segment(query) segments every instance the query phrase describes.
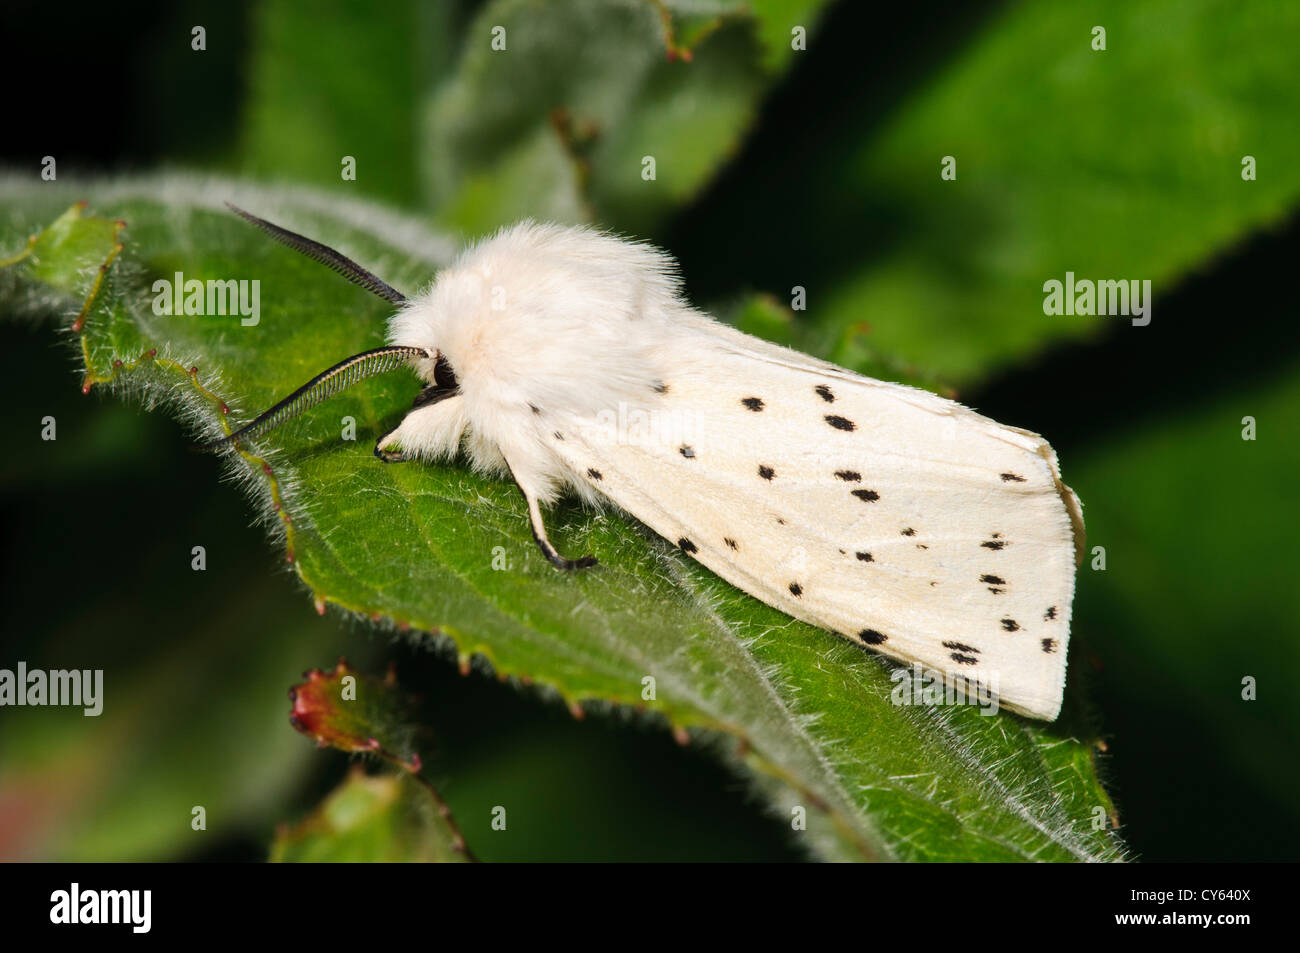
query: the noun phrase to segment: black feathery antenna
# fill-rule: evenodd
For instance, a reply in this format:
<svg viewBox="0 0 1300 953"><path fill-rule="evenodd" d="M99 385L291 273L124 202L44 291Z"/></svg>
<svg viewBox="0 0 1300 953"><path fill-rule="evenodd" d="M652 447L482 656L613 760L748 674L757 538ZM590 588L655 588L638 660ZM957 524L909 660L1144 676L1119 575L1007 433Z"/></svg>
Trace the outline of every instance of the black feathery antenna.
<svg viewBox="0 0 1300 953"><path fill-rule="evenodd" d="M438 353L431 349L403 346L385 346L356 354L322 372L246 425L228 435L201 445L200 450L213 451L244 438L277 427L360 380L396 369L405 361L415 358L436 359Z"/></svg>
<svg viewBox="0 0 1300 953"><path fill-rule="evenodd" d="M359 286L395 304L404 304L407 298L385 282L350 259L325 245L276 225L252 214L226 201L228 208L281 243L330 268Z"/></svg>

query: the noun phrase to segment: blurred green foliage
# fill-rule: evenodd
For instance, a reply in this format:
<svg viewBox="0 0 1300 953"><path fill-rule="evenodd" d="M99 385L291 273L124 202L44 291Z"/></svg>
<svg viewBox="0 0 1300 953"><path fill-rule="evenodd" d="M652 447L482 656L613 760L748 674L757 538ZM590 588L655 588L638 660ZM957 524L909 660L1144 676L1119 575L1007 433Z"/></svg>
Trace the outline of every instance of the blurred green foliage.
<svg viewBox="0 0 1300 953"><path fill-rule="evenodd" d="M452 835L446 833L445 822L427 787L405 774L368 775L355 768L335 791L331 792L316 811L298 825L279 829L269 858L275 862L455 862L467 860L464 854L451 848Z"/></svg>
<svg viewBox="0 0 1300 953"><path fill-rule="evenodd" d="M1284 36L1295 35L1295 7L1279 3L1112 1L1077 9L1041 4L956 4L946 12L754 2L711 23L664 4L693 60L667 61L657 4L398 4L372 15L363 4L329 3L304 16L292 4L234 5L211 23L207 55L186 47L199 7L158 5L156 22L126 28L89 10L78 26L113 54L86 53L83 81L123 86L107 118L76 100L45 102L3 156L19 178L33 180L42 154L60 155L60 176L169 162L313 184L342 201L362 192L471 236L524 214L586 220L659 239L680 255L695 297L761 332L883 376L949 382L985 413L1047 434L1084 502L1091 544L1107 547L1108 570L1081 573L1074 637L1085 661L1070 678L1089 682L1110 744L1109 777L1129 842L1146 859L1293 858L1298 841L1295 690L1285 675L1300 632L1300 606L1287 582L1293 560L1296 384L1295 303L1250 261L1295 259L1297 84ZM58 823L8 824L4 851L42 857L199 855L268 843L272 820L298 815L333 782L276 753L304 747L284 724L286 668L328 664L343 646L356 661L367 636L301 616L303 605L210 461L185 459L175 426L81 399L50 334L4 329L25 366L4 382L6 422L33 441L6 463L6 663L103 665L138 690L143 721L5 711L0 770L3 804L41 805ZM377 657L399 653L441 701L429 721L456 734L476 718L496 731L481 747L446 738L444 792L482 857L787 856L780 825L759 818L707 760L636 729L570 723L550 708L474 679L462 682L404 647L374 646ZM1040 284L1066 271L1154 280L1154 324L1138 330L1117 319L1045 318ZM485 828L494 786L522 782L557 821L507 848ZM241 553L226 580L188 572L189 539L197 533ZM185 782L202 776L211 802L216 848L194 844ZM225 670L221 693L194 706L164 674ZM485 28L501 23L517 45L494 65ZM104 732L139 750L132 759L96 760ZM786 56L782 43L795 20L809 24L808 52ZM56 413L61 440L42 446L34 422ZM208 654L240 647L256 678ZM785 311L792 285L808 288L808 312ZM341 156L358 157L358 181L339 181ZM957 157L957 181L939 180L941 156ZM1243 677L1260 679L1259 701L1241 701ZM152 815L131 808L146 788L160 806ZM1107 51L1091 51L1093 25L1107 25ZM1241 180L1244 154L1258 158L1258 181ZM641 179L643 155L656 155L657 180ZM1240 439L1245 415L1258 419L1258 440ZM235 723L244 747L234 751L220 725ZM57 30L33 12L28 35ZM156 742L139 736L139 723L158 724ZM86 117L73 137L65 116Z"/></svg>

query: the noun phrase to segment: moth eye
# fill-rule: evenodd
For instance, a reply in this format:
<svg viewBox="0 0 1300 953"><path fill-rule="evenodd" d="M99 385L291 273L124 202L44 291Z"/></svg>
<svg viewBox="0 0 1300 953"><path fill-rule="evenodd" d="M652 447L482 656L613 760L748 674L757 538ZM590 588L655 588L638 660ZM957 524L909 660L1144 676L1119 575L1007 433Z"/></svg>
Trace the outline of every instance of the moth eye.
<svg viewBox="0 0 1300 953"><path fill-rule="evenodd" d="M414 409L438 402L458 393L458 381L450 364L444 356L440 353L434 368L434 383L426 385L414 400L412 407ZM533 412L538 412L535 407Z"/></svg>
<svg viewBox="0 0 1300 953"><path fill-rule="evenodd" d="M453 369L445 355L440 353L434 367L434 375L436 386L440 388L455 389L458 385L458 381Z"/></svg>

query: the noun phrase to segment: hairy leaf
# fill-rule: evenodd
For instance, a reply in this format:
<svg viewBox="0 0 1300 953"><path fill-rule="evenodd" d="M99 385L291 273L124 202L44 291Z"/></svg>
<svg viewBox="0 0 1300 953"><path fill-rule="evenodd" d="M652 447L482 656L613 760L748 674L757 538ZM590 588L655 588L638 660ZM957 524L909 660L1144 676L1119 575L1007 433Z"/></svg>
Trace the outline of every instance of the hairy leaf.
<svg viewBox="0 0 1300 953"><path fill-rule="evenodd" d="M412 722L414 703L398 689L393 672L383 681L358 673L341 660L330 672L313 669L304 674L306 680L290 689L290 698L293 703L290 719L294 727L323 746L330 746L349 753L371 753L411 772L420 771L421 760L413 740L415 726Z"/></svg>
<svg viewBox="0 0 1300 953"><path fill-rule="evenodd" d="M432 788L415 776L403 772L369 775L357 768L309 816L295 826L284 826L277 832L270 856L271 862L463 862L469 859L457 830L452 826Z"/></svg>
<svg viewBox="0 0 1300 953"><path fill-rule="evenodd" d="M1107 0L1090 4L999 3L977 24L918 11L905 37L873 37L874 13L868 5L838 5L810 50L808 81L745 147L735 170L676 231L685 261L700 258L719 274L786 296L795 284L807 288L807 309L796 326L800 344L853 368L878 351L963 387L1029 361L1052 345L1102 336L1143 334L1124 316L1045 315L1044 282L1066 278L1151 281L1154 323L1175 319L1162 307L1190 270L1229 250L1255 230L1277 226L1300 202L1297 123L1300 101L1292 49L1276 39L1300 32L1300 7L1296 4ZM891 46L878 57L859 53L871 41ZM1106 29L1106 50L1093 50L1095 26ZM954 160L955 179L943 179L945 157ZM1256 162L1254 179L1242 177L1248 155ZM767 240L777 220L783 240Z"/></svg>
<svg viewBox="0 0 1300 953"><path fill-rule="evenodd" d="M564 547L597 554L602 566L590 572L558 573L534 549L522 501L511 485L472 474L465 466L386 465L372 456L368 442L396 423L418 389L415 381L397 373L364 383L257 442L257 452L228 458L268 525L285 540L294 569L319 602L389 621L452 646L464 666L479 654L501 673L540 687L575 708L632 705L663 717L682 741L704 740L746 775L810 853L833 859L1113 859L1121 855L1110 802L1095 775L1091 734L1073 678L1062 719L1048 726L1007 714L984 716L970 706L894 705L895 667L831 634L796 622L724 583L622 515L560 506L550 520ZM60 248L40 237L29 254L0 269L0 305L86 316L81 336L88 382L177 408L203 437L223 432L343 356L382 343L385 306L331 273L280 248L217 206L225 198L342 249L401 289L411 290L430 278L446 254L444 242L407 222L347 204L328 214L305 193L268 193L226 183L147 178L94 189L95 211L127 220L125 229L99 242L105 260L121 239L125 247L95 288L98 266L80 265L77 294L94 294L89 304L53 291L36 270L56 264ZM235 316L158 316L151 282L181 270L186 277L260 279L262 320L248 328ZM55 221L50 191L9 184L0 242L20 252L30 225ZM72 231L105 227L76 211ZM355 419L357 440L347 440L345 416Z"/></svg>

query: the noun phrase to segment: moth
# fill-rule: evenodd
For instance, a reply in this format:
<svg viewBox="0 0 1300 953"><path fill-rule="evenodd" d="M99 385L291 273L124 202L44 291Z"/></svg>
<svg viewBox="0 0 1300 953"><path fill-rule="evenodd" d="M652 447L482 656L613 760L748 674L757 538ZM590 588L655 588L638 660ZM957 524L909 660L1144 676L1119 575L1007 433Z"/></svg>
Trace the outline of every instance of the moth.
<svg viewBox="0 0 1300 953"><path fill-rule="evenodd" d="M1076 566L1083 551L1080 501L1061 479L1055 452L1038 434L1007 426L932 393L870 378L740 332L693 308L683 297L674 260L660 249L588 228L521 222L474 245L410 299L335 250L231 206L244 220L395 305L385 346L346 358L216 444L247 441L371 375L409 367L426 384L398 426L377 439L373 453L385 463L446 461L463 454L478 470L511 478L523 495L535 541L548 561L563 571L594 566L596 557L565 558L549 540L542 509L565 494L624 510L719 576L773 607L883 654L942 674L949 683L995 685L1002 705L1034 718L1055 720L1063 695Z"/></svg>

